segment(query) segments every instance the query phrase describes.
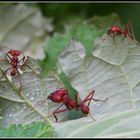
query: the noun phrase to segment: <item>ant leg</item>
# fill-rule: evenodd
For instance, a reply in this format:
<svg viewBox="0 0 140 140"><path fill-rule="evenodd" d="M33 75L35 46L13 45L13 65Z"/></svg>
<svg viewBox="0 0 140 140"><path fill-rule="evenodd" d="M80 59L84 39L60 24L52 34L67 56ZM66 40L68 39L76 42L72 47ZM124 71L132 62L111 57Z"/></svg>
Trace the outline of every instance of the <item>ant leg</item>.
<svg viewBox="0 0 140 140"><path fill-rule="evenodd" d="M7 71L8 71L14 67L10 68L9 68L3 72L2 76L0 78L3 78L3 76L6 76Z"/></svg>
<svg viewBox="0 0 140 140"><path fill-rule="evenodd" d="M89 116L90 116L92 120L96 121L96 120L90 112L89 111Z"/></svg>
<svg viewBox="0 0 140 140"><path fill-rule="evenodd" d="M127 33L127 37L131 38L132 40L133 38L133 34L131 34L132 29L131 31L130 27L131 28L129 23L128 23L126 24L125 25L125 32Z"/></svg>
<svg viewBox="0 0 140 140"><path fill-rule="evenodd" d="M78 102L78 97L81 103L82 101L80 97L79 98L79 93L77 93L75 99L76 97L77 104Z"/></svg>
<svg viewBox="0 0 140 140"><path fill-rule="evenodd" d="M75 100L77 105L77 107L78 108L74 109L78 111L79 108L78 107L78 92L75 96ZM79 99L81 100L80 97Z"/></svg>
<svg viewBox="0 0 140 140"><path fill-rule="evenodd" d="M92 91L92 92L89 93L85 98L83 101L80 98L77 93L77 98L79 98L79 99L81 103L85 103L86 102L89 101L88 106L88 107L91 101L92 97L93 97L95 90ZM89 97L90 97L90 100ZM90 96L91 96L91 97Z"/></svg>
<svg viewBox="0 0 140 140"><path fill-rule="evenodd" d="M127 37L128 37L130 43L131 38L132 40L133 38L133 37L131 33L130 34L130 30L128 24L129 23L125 24L125 25L124 38Z"/></svg>
<svg viewBox="0 0 140 140"><path fill-rule="evenodd" d="M57 120L56 112L57 113L59 113L67 111L69 109L65 108L67 109L62 109L58 110L58 109L53 112L53 115L57 123L58 118Z"/></svg>
<svg viewBox="0 0 140 140"><path fill-rule="evenodd" d="M20 51L20 53L22 53L23 57L24 59L25 57L25 56L23 52Z"/></svg>
<svg viewBox="0 0 140 140"><path fill-rule="evenodd" d="M75 100L77 104L78 102L78 94L75 94Z"/></svg>
<svg viewBox="0 0 140 140"><path fill-rule="evenodd" d="M53 113L53 115L57 123L57 119L58 120L56 115L54 114L58 113L63 112L69 109L65 108L67 109L63 109L59 110L60 108L61 107L65 104L61 104L60 106L53 111L54 112L49 115L50 117Z"/></svg>
<svg viewBox="0 0 140 140"><path fill-rule="evenodd" d="M126 24L125 25L125 32L127 32L127 36L129 39L130 41L130 39L135 41L136 42L137 42L135 38L134 32L132 26L131 22L130 21Z"/></svg>
<svg viewBox="0 0 140 140"><path fill-rule="evenodd" d="M12 61L11 56L10 58L9 53L7 53L8 58Z"/></svg>
<svg viewBox="0 0 140 140"><path fill-rule="evenodd" d="M0 59L0 61L9 61L6 59Z"/></svg>
<svg viewBox="0 0 140 140"><path fill-rule="evenodd" d="M60 106L56 108L53 112L57 111L60 107L63 107L61 106L65 104L61 104ZM50 116L54 113L52 113L48 116Z"/></svg>
<svg viewBox="0 0 140 140"><path fill-rule="evenodd" d="M103 100L102 100L91 98L87 99L84 101L84 103L88 101L94 100L95 101L105 102L109 99L107 98L106 98Z"/></svg>
<svg viewBox="0 0 140 140"><path fill-rule="evenodd" d="M0 61L10 61L7 59L0 59ZM10 56L7 54L8 58L11 60Z"/></svg>
<svg viewBox="0 0 140 140"><path fill-rule="evenodd" d="M18 74L19 84L20 82L19 91L19 95L21 96L22 85L20 75L20 73L17 69Z"/></svg>
<svg viewBox="0 0 140 140"><path fill-rule="evenodd" d="M37 74L33 68L32 68L27 64L22 64L26 66L31 70L37 75Z"/></svg>
<svg viewBox="0 0 140 140"><path fill-rule="evenodd" d="M130 23L130 20L128 24L132 33L132 37L135 42L136 42L135 36L134 33L131 22Z"/></svg>
<svg viewBox="0 0 140 140"><path fill-rule="evenodd" d="M91 92L85 97L85 99L83 100L84 104L89 98L90 97L92 99L93 96L95 92L95 90L94 90ZM88 105L89 106L90 102L92 101L90 99ZM90 96L91 96L91 97Z"/></svg>
<svg viewBox="0 0 140 140"><path fill-rule="evenodd" d="M19 62L23 61L24 63L25 59L25 56L19 60Z"/></svg>
<svg viewBox="0 0 140 140"><path fill-rule="evenodd" d="M112 35L113 41L113 45L115 45L115 35L114 34Z"/></svg>
<svg viewBox="0 0 140 140"><path fill-rule="evenodd" d="M86 100L84 103L88 101L89 101L88 105L88 107L91 101L92 100L97 101L106 102L108 98L104 99L106 100L101 100L92 98L93 96L93 94L91 98ZM90 112L89 113L90 116L95 122L96 120Z"/></svg>
<svg viewBox="0 0 140 140"><path fill-rule="evenodd" d="M92 100L96 101L105 102L109 99L107 98L106 98L103 100L96 99L92 98Z"/></svg>
<svg viewBox="0 0 140 140"><path fill-rule="evenodd" d="M108 98L104 99L106 100L101 100L93 98L93 97L95 90L93 91L87 95L87 97L83 100L84 104L85 102L90 101L88 103L88 107L91 101L92 100L97 101L106 102ZM90 98L90 96L91 96L91 97Z"/></svg>

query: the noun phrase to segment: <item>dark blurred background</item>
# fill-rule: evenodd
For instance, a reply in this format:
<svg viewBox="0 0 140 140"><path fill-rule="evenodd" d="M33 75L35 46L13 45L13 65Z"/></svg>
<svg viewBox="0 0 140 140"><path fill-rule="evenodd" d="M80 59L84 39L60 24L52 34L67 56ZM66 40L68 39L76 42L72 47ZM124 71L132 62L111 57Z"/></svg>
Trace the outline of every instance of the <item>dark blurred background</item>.
<svg viewBox="0 0 140 140"><path fill-rule="evenodd" d="M123 24L128 23L126 22L131 21L135 33L136 39L140 41L140 19L139 21L140 15L140 3L134 3L136 4L128 3L129 4L123 3L101 3L100 4L94 3L39 3L34 5L38 6L40 8L44 16L49 17L53 17L54 19L54 23L57 29L58 28L61 26L62 22L64 22L69 19L69 18L74 16L81 17L85 19L88 19L93 16L96 15L102 16L107 15L113 13L117 13L119 16Z"/></svg>

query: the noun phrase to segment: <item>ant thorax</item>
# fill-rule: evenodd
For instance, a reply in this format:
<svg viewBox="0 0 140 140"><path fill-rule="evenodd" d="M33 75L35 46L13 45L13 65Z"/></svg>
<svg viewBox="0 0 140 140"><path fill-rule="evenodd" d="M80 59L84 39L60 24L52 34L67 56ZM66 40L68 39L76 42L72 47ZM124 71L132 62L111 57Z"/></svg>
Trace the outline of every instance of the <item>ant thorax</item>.
<svg viewBox="0 0 140 140"><path fill-rule="evenodd" d="M19 66L20 66L24 64L27 58L28 57L21 54L18 56L13 56L10 54L8 54L7 56L6 54L7 60L8 58L10 65L12 60L12 62L15 62L15 60ZM24 61L23 59L24 56ZM16 60L16 59L17 59L18 60Z"/></svg>
<svg viewBox="0 0 140 140"><path fill-rule="evenodd" d="M24 61L19 62L20 65L23 65L25 62L27 58L27 57L28 56L23 56L18 59L20 60L24 57Z"/></svg>
<svg viewBox="0 0 140 140"><path fill-rule="evenodd" d="M16 77L18 75L17 71L18 71L20 75L21 74L24 72L20 69L21 67L25 62L27 58L27 56L25 56L22 54L21 54L18 56L13 56L9 53L7 53L6 56L9 62L9 63L13 68L12 67L9 71L8 69L6 76L7 75L9 80L12 81L12 77ZM15 71L15 75L13 72L13 74L11 73L15 70L13 69L18 69Z"/></svg>

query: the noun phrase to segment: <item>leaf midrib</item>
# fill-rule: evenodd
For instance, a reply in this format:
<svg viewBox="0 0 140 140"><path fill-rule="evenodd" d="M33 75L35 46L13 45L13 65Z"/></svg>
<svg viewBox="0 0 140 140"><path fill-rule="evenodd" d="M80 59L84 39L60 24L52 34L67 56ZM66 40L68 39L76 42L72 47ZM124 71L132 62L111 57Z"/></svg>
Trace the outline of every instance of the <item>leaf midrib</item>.
<svg viewBox="0 0 140 140"><path fill-rule="evenodd" d="M123 69L124 68L120 65L119 64L120 69L122 72L124 76L124 78L125 78L129 88L130 92L131 99L134 99L132 97L134 93L133 92L130 84L128 79L127 75ZM133 109L137 108L135 106L135 104L132 100L132 105Z"/></svg>
<svg viewBox="0 0 140 140"><path fill-rule="evenodd" d="M47 121L49 125L50 124L51 126L52 123L50 119L46 116L43 115L42 112L41 112L36 108L34 106L32 103L33 102L31 102L22 94L22 90L20 94L21 96L20 97L24 102L25 103L29 106L41 116L43 117L43 119ZM18 88L11 82L9 80L7 77L8 76L5 76L6 80L8 83L9 85L10 83L10 87L14 90L18 97L19 95ZM0 71L4 72L3 71L3 70L0 69ZM40 79L40 81L41 81L41 80ZM43 85L43 84L42 83L42 85Z"/></svg>
<svg viewBox="0 0 140 140"><path fill-rule="evenodd" d="M84 75L82 76L86 77L84 79L84 84L85 82L84 87L84 88L86 92L86 94L88 94L88 90L87 85L88 85L87 72L85 64L86 60L85 58L87 57L85 55L83 59L82 59L77 52L76 47L74 47L74 50L76 51L74 51L77 56L80 60L82 65ZM84 47L83 49L85 49Z"/></svg>
<svg viewBox="0 0 140 140"><path fill-rule="evenodd" d="M117 66L120 68L120 69L122 73L123 78L124 77L129 88L128 91L129 89L130 93L131 99L134 99L132 98L133 94L134 94L132 89L135 87L131 87L130 83L129 82L128 77L124 70L123 71L123 66L122 65L128 57L129 55L128 55L124 61L118 65L114 65ZM135 103L131 100L132 102L132 106L134 110L136 108ZM107 62L101 58L94 56L92 56L102 61ZM109 64L111 63L106 62ZM127 53L129 54L129 52Z"/></svg>

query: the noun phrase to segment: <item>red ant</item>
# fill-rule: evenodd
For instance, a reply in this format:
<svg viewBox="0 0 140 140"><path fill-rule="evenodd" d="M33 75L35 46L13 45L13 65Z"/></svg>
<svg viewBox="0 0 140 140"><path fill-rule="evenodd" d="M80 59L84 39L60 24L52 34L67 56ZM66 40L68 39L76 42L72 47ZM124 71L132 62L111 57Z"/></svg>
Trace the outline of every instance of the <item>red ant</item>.
<svg viewBox="0 0 140 140"><path fill-rule="evenodd" d="M8 59L3 59L3 60L1 59L0 61L8 61L10 63L11 67L5 70L3 73L1 79L5 74L5 77L7 73L10 69L11 70L10 72L10 76L11 76L13 77L18 75L19 82L20 84L19 91L19 95L20 95L22 87L20 76L19 68L20 70L21 66L25 65L26 66L33 71L33 69L27 64L25 64L26 57L24 56L23 52L21 52L17 50L13 50L9 48L5 46L0 46L1 49L10 49L8 52L5 52L5 56L6 55ZM21 56L22 53L22 56L20 60L19 57Z"/></svg>
<svg viewBox="0 0 140 140"><path fill-rule="evenodd" d="M69 94L68 96L68 91L65 89L59 89L55 91L50 94L47 99L49 99L53 102L58 103L62 103L59 107L54 110L53 113L52 113L57 123L57 118L56 113L64 112L69 110L73 110L73 109L77 111L79 110L79 107L83 113L83 114L87 114L85 115L90 114L91 116L89 107L91 100L104 102L108 99L102 100L94 99L93 96L95 91L94 90L87 95L84 100L81 100L79 96L77 95L79 94L76 94L75 99L75 101L70 99ZM66 108L64 109L60 109L64 104ZM78 103L78 102L78 97L80 101L80 103ZM91 115L92 119L96 120L92 117ZM88 102L87 106L86 103L86 102Z"/></svg>
<svg viewBox="0 0 140 140"><path fill-rule="evenodd" d="M126 24L125 25L125 29L121 29L121 28L115 25L113 25L108 29L107 34L112 36L113 38L113 45L115 42L115 36L123 35L125 37L130 37L128 38L132 39L136 41L134 35L134 34L131 23L130 22Z"/></svg>

